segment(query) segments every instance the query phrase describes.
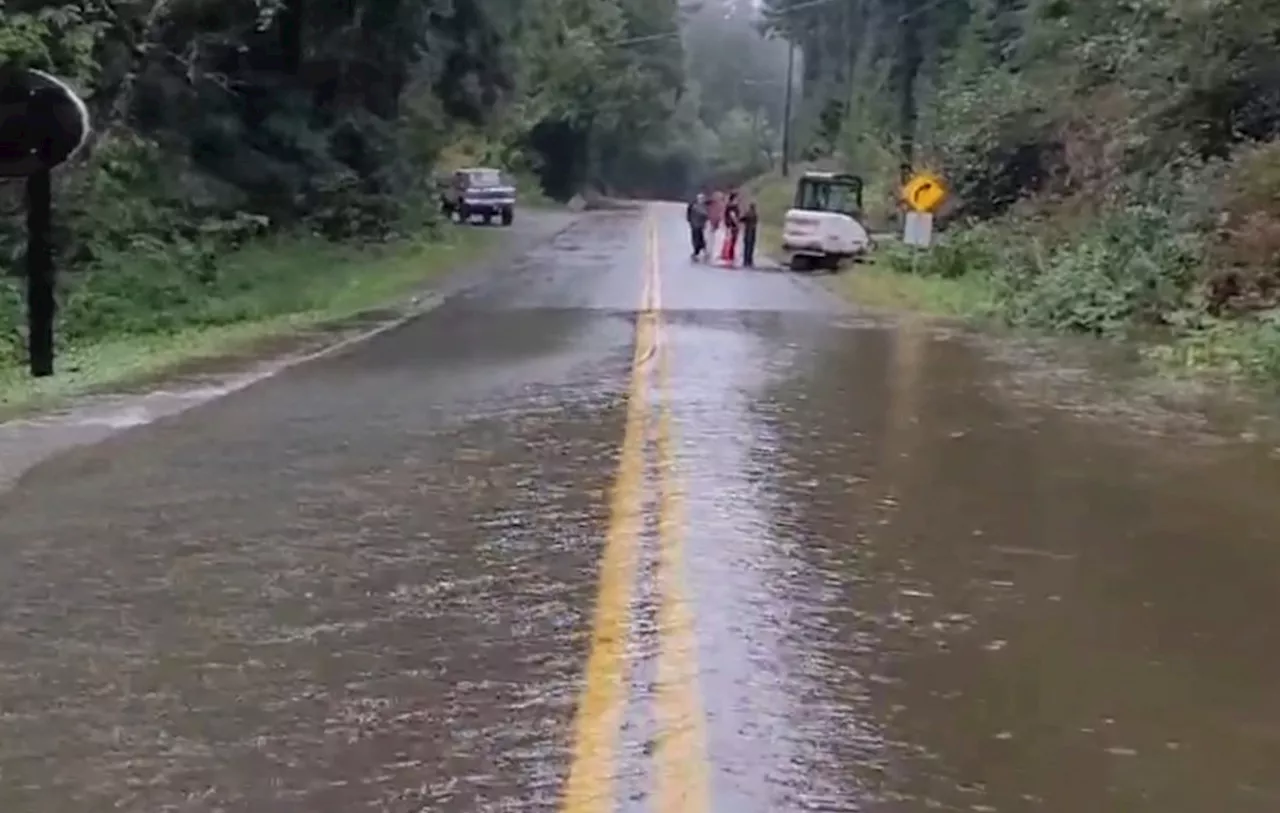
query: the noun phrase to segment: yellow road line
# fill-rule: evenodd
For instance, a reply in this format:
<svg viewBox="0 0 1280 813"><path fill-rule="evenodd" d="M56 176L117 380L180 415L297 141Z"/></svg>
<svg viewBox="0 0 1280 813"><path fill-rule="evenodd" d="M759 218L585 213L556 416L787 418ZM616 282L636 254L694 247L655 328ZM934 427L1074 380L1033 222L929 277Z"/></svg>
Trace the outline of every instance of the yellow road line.
<svg viewBox="0 0 1280 813"><path fill-rule="evenodd" d="M655 713L658 729L655 753L655 790L654 809L660 813L704 813L710 809L709 770L704 716L698 684L699 679L693 614L686 596L684 580L684 507L675 458L668 346L660 324L657 335L658 386L661 392L657 425L657 475L659 487L659 539L658 584L660 603L658 611L659 654ZM650 218L648 240L650 302L656 311L661 308L657 229Z"/></svg>
<svg viewBox="0 0 1280 813"><path fill-rule="evenodd" d="M570 771L559 809L562 813L607 813L616 807L615 783L619 733L627 699L629 676L627 656L631 596L636 580L638 539L642 521L647 413L647 363L655 349L655 322L647 312L638 317L621 458L611 494L609 523L600 568L600 578L591 644L584 684L577 711ZM642 311L650 310L651 282L649 274L650 258L646 257L645 284L641 306Z"/></svg>

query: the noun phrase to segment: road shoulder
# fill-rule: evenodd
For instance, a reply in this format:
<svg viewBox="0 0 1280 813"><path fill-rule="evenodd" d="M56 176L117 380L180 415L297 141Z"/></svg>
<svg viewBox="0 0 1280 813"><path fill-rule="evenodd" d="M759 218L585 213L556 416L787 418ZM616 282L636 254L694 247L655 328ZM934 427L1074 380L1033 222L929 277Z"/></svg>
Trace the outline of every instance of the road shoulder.
<svg viewBox="0 0 1280 813"><path fill-rule="evenodd" d="M474 287L525 253L550 240L586 216L564 211L540 211L525 214L526 227L502 235L469 251L459 251L451 264L432 263L420 276L407 275L398 291L390 290L387 298L373 306L301 313L282 318L206 331L203 335L168 337L154 342L100 346L77 357L63 358L64 369L78 361L86 372L71 371L29 383L24 395L0 406L0 460L0 491L5 490L36 464L73 447L95 443L131 427L143 425L230 394L284 370L366 340L428 312L453 295ZM397 262L415 262L414 254L405 254Z"/></svg>
<svg viewBox="0 0 1280 813"><path fill-rule="evenodd" d="M517 227L509 231L476 227L455 230L443 240L401 245L340 258L335 251L334 261L350 265L345 284L312 298L317 300L263 318L209 326L191 326L168 334L131 336L61 349L55 376L42 379L29 378L24 368L0 368L0 422L65 408L85 396L140 393L187 378L237 374L278 358L309 354L433 307L442 287L449 287L488 267L504 263L573 224L581 215L563 211L535 210L524 214Z"/></svg>

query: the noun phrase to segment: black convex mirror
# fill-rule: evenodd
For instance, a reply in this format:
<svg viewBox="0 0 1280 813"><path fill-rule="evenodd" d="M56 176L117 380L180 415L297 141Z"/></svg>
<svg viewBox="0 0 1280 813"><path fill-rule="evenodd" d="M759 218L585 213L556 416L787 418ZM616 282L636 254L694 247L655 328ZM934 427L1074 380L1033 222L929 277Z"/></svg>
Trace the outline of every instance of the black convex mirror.
<svg viewBox="0 0 1280 813"><path fill-rule="evenodd" d="M27 218L27 298L29 367L32 376L41 377L53 374L54 354L53 327L56 304L52 246L51 241L52 196L50 171L73 157L84 145L91 130L87 106L66 83L42 71L3 65L0 69L0 178L25 178Z"/></svg>
<svg viewBox="0 0 1280 813"><path fill-rule="evenodd" d="M0 176L11 178L25 178L53 168L67 161L82 148L90 132L89 115L86 105L67 84L42 71L29 69L0 68Z"/></svg>

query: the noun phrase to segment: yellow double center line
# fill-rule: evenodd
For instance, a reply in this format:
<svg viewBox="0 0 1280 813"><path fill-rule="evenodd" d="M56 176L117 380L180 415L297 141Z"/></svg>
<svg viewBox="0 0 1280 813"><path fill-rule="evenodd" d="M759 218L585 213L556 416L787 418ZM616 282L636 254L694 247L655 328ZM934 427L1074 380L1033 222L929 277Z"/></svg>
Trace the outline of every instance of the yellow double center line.
<svg viewBox="0 0 1280 813"><path fill-rule="evenodd" d="M657 372L662 397L657 422L657 470L659 501L658 583L660 599L658 614L659 651L657 669L655 775L655 810L659 813L705 813L710 805L705 720L698 684L697 644L692 613L683 576L685 531L684 496L679 483L671 401L672 393L668 347L659 325ZM650 219L649 235L655 311L661 312L657 228Z"/></svg>
<svg viewBox="0 0 1280 813"><path fill-rule="evenodd" d="M661 300L657 227L651 212L647 219L643 294L638 317L625 428L618 470L611 497L610 520L601 562L600 584L584 686L578 708L570 773L560 808L562 813L610 813L615 810L618 740L630 683L627 656L632 594L634 590L645 499L646 450L650 423L649 382L655 372L660 393L655 435L658 530L658 625L659 645L655 710L657 729L654 756L654 810L658 813L705 813L710 809L705 723L698 687L696 637L684 581L684 534L683 495L678 485L671 410L669 361L660 318Z"/></svg>

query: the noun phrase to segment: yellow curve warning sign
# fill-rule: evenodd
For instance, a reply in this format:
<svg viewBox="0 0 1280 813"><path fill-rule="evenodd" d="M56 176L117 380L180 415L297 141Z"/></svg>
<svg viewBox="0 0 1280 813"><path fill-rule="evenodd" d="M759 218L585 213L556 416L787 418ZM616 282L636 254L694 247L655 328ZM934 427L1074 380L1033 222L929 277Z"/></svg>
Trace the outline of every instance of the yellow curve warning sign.
<svg viewBox="0 0 1280 813"><path fill-rule="evenodd" d="M902 197L905 203L914 211L922 213L931 213L937 210L946 199L948 192L945 185L940 178L928 173L922 173L913 177L904 186L902 190Z"/></svg>

